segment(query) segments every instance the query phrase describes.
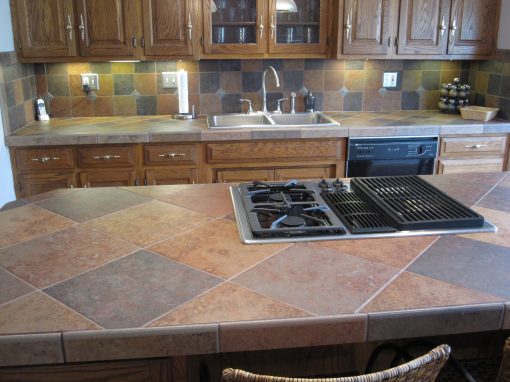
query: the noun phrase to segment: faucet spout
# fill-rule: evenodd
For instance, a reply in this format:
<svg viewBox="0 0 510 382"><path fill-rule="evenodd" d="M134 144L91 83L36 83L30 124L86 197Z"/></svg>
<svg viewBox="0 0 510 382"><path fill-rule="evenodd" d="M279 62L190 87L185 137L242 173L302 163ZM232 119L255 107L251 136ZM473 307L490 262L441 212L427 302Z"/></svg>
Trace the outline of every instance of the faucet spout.
<svg viewBox="0 0 510 382"><path fill-rule="evenodd" d="M278 75L274 67L272 66L268 66L268 68L263 72L262 85L263 106L263 112L266 113L268 112L267 107L267 101L266 80L266 76L268 71L272 72L275 79L276 85L276 87L280 87L280 83Z"/></svg>

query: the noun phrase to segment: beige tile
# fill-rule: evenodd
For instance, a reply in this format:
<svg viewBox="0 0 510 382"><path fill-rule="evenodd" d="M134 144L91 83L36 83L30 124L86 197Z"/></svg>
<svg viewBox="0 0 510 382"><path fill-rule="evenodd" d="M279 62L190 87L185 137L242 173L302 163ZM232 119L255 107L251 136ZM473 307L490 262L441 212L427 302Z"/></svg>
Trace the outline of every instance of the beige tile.
<svg viewBox="0 0 510 382"><path fill-rule="evenodd" d="M149 96L156 95L157 91L156 73L136 73L134 76L134 85L136 90L142 95Z"/></svg>
<svg viewBox="0 0 510 382"><path fill-rule="evenodd" d="M128 191L143 195L144 196L150 197L154 199L164 200L171 194L183 190L187 190L197 186L191 185L164 185L160 186L149 186L127 187L121 187Z"/></svg>
<svg viewBox="0 0 510 382"><path fill-rule="evenodd" d="M321 70L308 70L304 72L304 86L308 89L312 91L324 91L324 84L325 80L324 78L325 72ZM342 75L343 78L343 72Z"/></svg>
<svg viewBox="0 0 510 382"><path fill-rule="evenodd" d="M115 115L120 116L131 116L136 115L137 111L136 103L136 99L131 96L115 96L114 99Z"/></svg>
<svg viewBox="0 0 510 382"><path fill-rule="evenodd" d="M238 93L239 95L242 91L242 83L241 72L222 72L220 76L220 87L228 94Z"/></svg>
<svg viewBox="0 0 510 382"><path fill-rule="evenodd" d="M14 335L0 336L0 366L4 367L11 366L20 366L49 364L60 364L64 363L64 358L62 346L62 337L61 333L53 333L49 334Z"/></svg>
<svg viewBox="0 0 510 382"><path fill-rule="evenodd" d="M344 72L342 71L336 71L326 70L328 71L324 71L324 90L327 91L339 91L344 85ZM350 91L355 90L350 88L349 88Z"/></svg>
<svg viewBox="0 0 510 382"><path fill-rule="evenodd" d="M422 71L420 70L407 70L403 72L403 75L402 90L407 91L414 91L418 89L421 85L422 81Z"/></svg>
<svg viewBox="0 0 510 382"><path fill-rule="evenodd" d="M2 292L0 295L0 305L26 294L33 292L34 288L25 282L16 277L11 273L3 269L0 269L0 289Z"/></svg>

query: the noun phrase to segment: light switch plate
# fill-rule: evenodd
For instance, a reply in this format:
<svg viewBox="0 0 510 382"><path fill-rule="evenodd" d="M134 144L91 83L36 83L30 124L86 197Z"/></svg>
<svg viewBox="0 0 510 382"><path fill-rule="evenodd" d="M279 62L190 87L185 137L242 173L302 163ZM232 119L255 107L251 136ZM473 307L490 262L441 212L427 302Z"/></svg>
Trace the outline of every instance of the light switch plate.
<svg viewBox="0 0 510 382"><path fill-rule="evenodd" d="M82 73L81 75L81 79L82 87L83 89L87 85L89 90L99 90L99 83L98 74L92 73Z"/></svg>
<svg viewBox="0 0 510 382"><path fill-rule="evenodd" d="M163 82L163 88L178 88L178 72L162 72Z"/></svg>
<svg viewBox="0 0 510 382"><path fill-rule="evenodd" d="M388 88L393 88L397 87L398 77L398 72L384 72L383 79L383 87Z"/></svg>

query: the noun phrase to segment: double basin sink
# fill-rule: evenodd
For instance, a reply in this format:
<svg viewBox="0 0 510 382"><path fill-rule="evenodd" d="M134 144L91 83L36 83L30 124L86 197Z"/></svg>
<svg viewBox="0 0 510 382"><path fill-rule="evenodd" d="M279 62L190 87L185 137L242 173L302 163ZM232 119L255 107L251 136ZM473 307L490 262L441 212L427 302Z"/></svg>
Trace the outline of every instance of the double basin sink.
<svg viewBox="0 0 510 382"><path fill-rule="evenodd" d="M208 116L207 120L209 129L247 128L273 128L326 127L333 127L341 125L328 116L320 112L312 113L280 114L229 114Z"/></svg>

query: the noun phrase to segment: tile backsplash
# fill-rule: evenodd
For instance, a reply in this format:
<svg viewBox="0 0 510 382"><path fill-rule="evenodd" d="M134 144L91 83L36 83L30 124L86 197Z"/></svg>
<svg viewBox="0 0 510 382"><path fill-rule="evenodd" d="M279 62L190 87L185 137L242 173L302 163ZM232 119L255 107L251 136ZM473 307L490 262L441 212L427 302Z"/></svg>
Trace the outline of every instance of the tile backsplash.
<svg viewBox="0 0 510 382"><path fill-rule="evenodd" d="M167 61L169 62L35 64L36 93L47 101L49 111L53 117L152 115L157 114L174 114L178 112L178 100L174 89L163 89L161 71L187 70L189 78L189 101L199 114L231 113L244 111L246 106L241 106L239 98L253 99L254 110L261 110L261 87L263 70L269 65L275 66L282 86L278 89L269 74L267 80L269 110L275 110L277 98L289 97L292 91L297 92L297 111L304 110L304 96L309 89L314 93L316 100L316 109L328 111L396 111L403 110L436 109L439 96L439 87L442 82L450 82L455 77L460 77L466 82L468 78L470 63L465 61L432 61L372 60L275 59L271 60L206 60L195 62ZM81 73L98 73L100 88L87 98L81 87ZM397 87L392 89L382 87L383 71L399 72ZM290 109L287 102L283 110Z"/></svg>

